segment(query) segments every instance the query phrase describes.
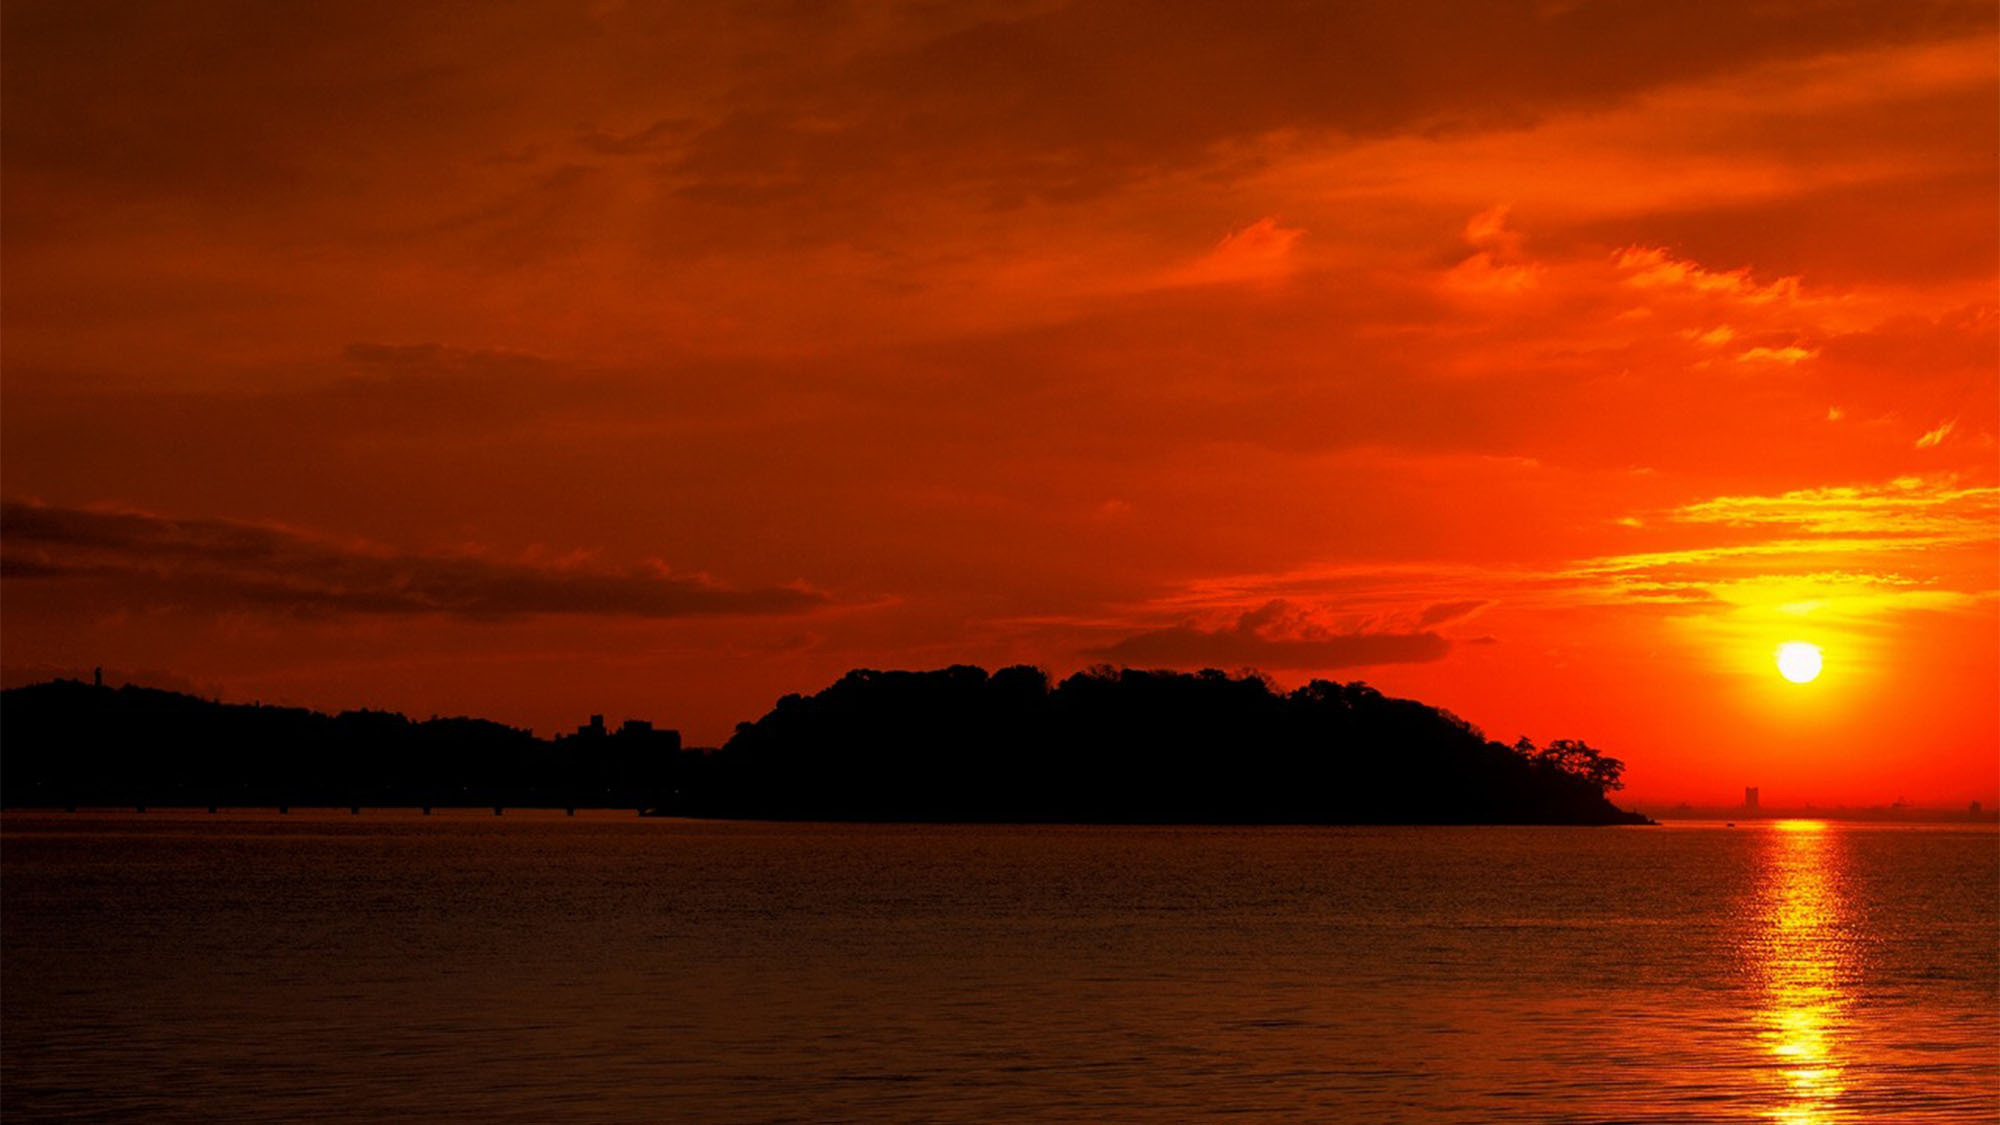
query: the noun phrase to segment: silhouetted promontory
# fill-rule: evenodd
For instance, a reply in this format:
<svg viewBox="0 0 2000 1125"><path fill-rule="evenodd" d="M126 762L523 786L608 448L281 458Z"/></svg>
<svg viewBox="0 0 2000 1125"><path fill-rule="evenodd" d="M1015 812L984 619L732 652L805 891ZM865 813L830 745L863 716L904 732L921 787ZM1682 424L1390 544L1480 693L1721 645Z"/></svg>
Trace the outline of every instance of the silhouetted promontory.
<svg viewBox="0 0 2000 1125"><path fill-rule="evenodd" d="M741 726L712 764L718 774L705 789L711 814L792 819L1182 823L1645 823L1607 801L1624 765L1581 742L1561 739L1545 747L1487 741L1477 728L1441 709L1385 696L1364 684L1317 681L1283 694L1255 675L1100 669L1071 676L1054 687L1036 667L1010 667L990 675L975 666L927 672L853 671L816 696L785 696L764 718Z"/></svg>
<svg viewBox="0 0 2000 1125"><path fill-rule="evenodd" d="M770 819L1148 823L1497 823L1616 824L1646 821L1609 803L1623 764L1578 741L1503 744L1444 710L1383 695L1364 684L1314 681L1285 694L1255 675L1097 669L1052 684L1040 669L956 667L926 672L855 670L815 696L789 695L715 751L682 749L677 733L632 720L612 731L600 719L552 741L490 721L462 718L415 721L387 712L352 711L330 716L297 708L222 703L141 687L108 688L66 679L7 691L0 700L0 798L9 806L455 806L622 807L666 814Z"/></svg>

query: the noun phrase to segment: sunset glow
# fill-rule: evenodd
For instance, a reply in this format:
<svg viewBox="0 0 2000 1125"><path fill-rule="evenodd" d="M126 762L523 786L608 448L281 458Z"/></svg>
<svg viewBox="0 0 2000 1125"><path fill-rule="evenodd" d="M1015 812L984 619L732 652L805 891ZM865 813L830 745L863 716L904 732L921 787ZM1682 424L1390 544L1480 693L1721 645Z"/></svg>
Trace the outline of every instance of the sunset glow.
<svg viewBox="0 0 2000 1125"><path fill-rule="evenodd" d="M1791 642L1779 646L1776 656L1777 667L1785 679L1798 684L1808 683L1818 678L1823 667L1823 655L1817 646L1801 642Z"/></svg>
<svg viewBox="0 0 2000 1125"><path fill-rule="evenodd" d="M1059 677L1096 664L1262 671L1286 688L1329 677L1446 707L1499 740L1583 738L1628 763L1626 800L1722 804L1760 783L1768 805L2000 802L2000 397L1999 62L1991 3L1711 6L1109 3L682 5L536 0L456 14L405 3L92 5L19 0L4 9L4 647L8 685L89 672L234 700L486 717L552 734L599 714L650 719L703 746L850 669L1037 664Z"/></svg>

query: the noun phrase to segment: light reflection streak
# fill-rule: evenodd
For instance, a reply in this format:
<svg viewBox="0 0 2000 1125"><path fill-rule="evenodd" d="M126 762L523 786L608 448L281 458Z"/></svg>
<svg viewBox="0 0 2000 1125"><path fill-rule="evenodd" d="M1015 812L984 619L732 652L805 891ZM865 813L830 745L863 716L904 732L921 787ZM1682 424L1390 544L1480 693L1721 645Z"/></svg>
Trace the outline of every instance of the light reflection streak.
<svg viewBox="0 0 2000 1125"><path fill-rule="evenodd" d="M1773 825L1766 842L1761 927L1754 940L1757 964L1764 981L1764 1004L1758 1015L1758 1032L1783 1082L1768 1118L1791 1125L1823 1125L1843 1118L1836 1106L1846 1087L1844 1080L1846 984L1850 972L1843 841L1821 821L1783 821Z"/></svg>

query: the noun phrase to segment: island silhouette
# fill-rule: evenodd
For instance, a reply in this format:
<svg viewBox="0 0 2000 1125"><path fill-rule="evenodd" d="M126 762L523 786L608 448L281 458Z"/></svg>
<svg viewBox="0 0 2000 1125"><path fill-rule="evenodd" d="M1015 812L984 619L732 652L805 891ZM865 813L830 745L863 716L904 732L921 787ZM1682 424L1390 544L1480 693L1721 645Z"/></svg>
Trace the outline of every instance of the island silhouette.
<svg viewBox="0 0 2000 1125"><path fill-rule="evenodd" d="M600 718L555 739L473 717L416 720L368 709L329 715L301 708L223 703L158 689L57 680L0 692L0 802L9 807L458 807L629 808L652 814L787 820L1280 824L1634 824L1648 819L1611 804L1624 764L1579 740L1501 743L1446 710L1383 694L1365 684L1317 680L1285 693L1258 675L1095 668L1053 683L1041 669L1018 665L997 672L962 665L931 671L854 670L815 695L788 695L717 749L683 748L678 733L632 719L612 730Z"/></svg>

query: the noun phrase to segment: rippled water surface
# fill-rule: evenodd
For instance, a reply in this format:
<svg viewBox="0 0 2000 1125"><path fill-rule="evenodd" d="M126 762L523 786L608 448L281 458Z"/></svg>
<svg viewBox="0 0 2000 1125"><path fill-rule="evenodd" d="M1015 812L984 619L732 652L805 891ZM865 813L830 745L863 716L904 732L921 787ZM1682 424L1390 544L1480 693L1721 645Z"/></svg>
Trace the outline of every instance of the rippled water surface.
<svg viewBox="0 0 2000 1125"><path fill-rule="evenodd" d="M203 1120L1176 1121L1212 1116L1353 1122L2000 1121L2000 838L1986 829L1792 824L1607 829L1231 829L842 826L656 821L616 815L182 814L8 813L0 823L0 1108L6 1120Z"/></svg>

